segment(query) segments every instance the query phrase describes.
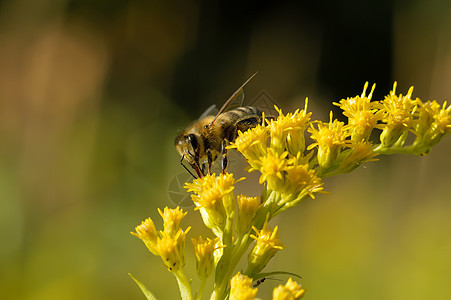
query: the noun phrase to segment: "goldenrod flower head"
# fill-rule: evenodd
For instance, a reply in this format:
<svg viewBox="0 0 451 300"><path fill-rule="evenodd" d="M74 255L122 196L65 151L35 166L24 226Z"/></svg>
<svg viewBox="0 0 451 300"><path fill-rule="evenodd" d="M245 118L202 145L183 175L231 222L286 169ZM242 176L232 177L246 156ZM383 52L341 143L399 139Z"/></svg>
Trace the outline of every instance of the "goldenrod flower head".
<svg viewBox="0 0 451 300"><path fill-rule="evenodd" d="M447 102L445 101L441 109L435 114L434 115L434 121L433 126L435 125L437 130L441 132L451 131L451 105L447 107L446 108Z"/></svg>
<svg viewBox="0 0 451 300"><path fill-rule="evenodd" d="M234 213L235 209L235 201L233 193L234 185L237 180L233 179L233 174L227 173L218 176L212 175L208 175L196 179L191 183L186 183L185 188L187 188L189 192L195 192L191 196L193 201L200 212L206 226L214 231L217 236L220 236L225 224L226 216Z"/></svg>
<svg viewBox="0 0 451 300"><path fill-rule="evenodd" d="M236 148L239 152L243 154L248 161L251 166L254 166L254 162L258 160L262 156L266 155L267 149L268 134L268 130L265 126L257 125L257 126L248 130L244 132L239 131L238 136L233 143L230 144L227 148L229 149Z"/></svg>
<svg viewBox="0 0 451 300"><path fill-rule="evenodd" d="M185 264L185 245L186 233L190 230L189 226L185 232L180 228L174 236L170 236L167 232L161 232L161 238L159 238L156 247L157 252L162 259L164 263L168 270L172 272L176 272L182 268Z"/></svg>
<svg viewBox="0 0 451 300"><path fill-rule="evenodd" d="M158 253L156 249L157 239L158 241L159 236L156 230L154 223L151 218L147 218L146 220L142 221L142 223L136 227L135 228L136 233L134 232L129 232L133 235L141 239L152 254L157 255L158 255Z"/></svg>
<svg viewBox="0 0 451 300"><path fill-rule="evenodd" d="M286 149L295 156L299 152L303 152L305 148L305 143L304 132L310 120L311 113L307 113L308 98L305 101L305 107L302 111L297 110L293 113L283 114L282 110L275 106L275 109L278 111L279 115L275 120L271 120L268 124L270 135L270 147L275 150L275 152L279 154L283 153Z"/></svg>
<svg viewBox="0 0 451 300"><path fill-rule="evenodd" d="M339 170L340 173L347 173L353 170L365 162L370 161L374 161L378 160L373 158L379 154L373 152L373 148L371 143L362 141L354 144L353 143L351 151L346 158L344 158L340 165Z"/></svg>
<svg viewBox="0 0 451 300"><path fill-rule="evenodd" d="M435 101L428 101L424 103L419 99L417 99L418 104L418 108L416 111L418 118L414 127L416 136L420 137L430 128L434 120L434 116L440 109L440 105Z"/></svg>
<svg viewBox="0 0 451 300"><path fill-rule="evenodd" d="M248 259L248 270L245 272L248 274L254 274L258 273L266 266L269 261L276 253L278 251L284 248L282 243L278 238L277 232L278 228L277 225L273 230L267 226L268 218L267 217L262 229L260 230L254 226L252 227L256 234L250 237L256 240L256 242L252 250L249 254Z"/></svg>
<svg viewBox="0 0 451 300"><path fill-rule="evenodd" d="M239 272L231 279L230 284L231 284L229 300L253 300L257 294L258 290L257 288L252 288L252 284L253 280L247 276L243 275Z"/></svg>
<svg viewBox="0 0 451 300"><path fill-rule="evenodd" d="M269 148L267 154L259 159L261 160L257 162L258 166L258 170L263 174L260 176L259 183L261 184L266 181L270 189L275 190L280 190L283 186L284 180L283 173L286 169L287 163L287 159L288 152L283 152L282 154L278 154L275 149Z"/></svg>
<svg viewBox="0 0 451 300"><path fill-rule="evenodd" d="M183 212L183 210L178 207L174 209L170 209L166 206L163 213L158 207L158 211L161 217L163 218L164 230L166 232L171 236L174 236L178 231L180 227L180 223L187 213L188 212Z"/></svg>
<svg viewBox="0 0 451 300"><path fill-rule="evenodd" d="M196 257L196 268L198 276L202 279L206 279L211 273L213 269L213 254L216 249L215 245L220 238L210 239L208 238L204 241L200 235L199 240L193 238L191 239L194 246L195 253Z"/></svg>
<svg viewBox="0 0 451 300"><path fill-rule="evenodd" d="M313 199L315 198L314 194L323 190L323 183L321 179L316 175L314 170L309 169L309 164L299 164L299 159L294 157L289 160L289 164L286 168L285 180L285 184L283 189L283 193L295 195L302 191L308 193Z"/></svg>
<svg viewBox="0 0 451 300"><path fill-rule="evenodd" d="M381 104L376 101L370 102L375 88L375 84L373 84L370 94L366 97L366 90L368 86L368 82L366 82L361 96L357 96L352 98L343 99L338 103L332 103L338 106L343 110L343 114L348 118L349 131L351 132L351 139L355 141L368 140L373 129L374 128L378 128L377 122L381 120L385 117L385 112L379 108L381 108Z"/></svg>
<svg viewBox="0 0 451 300"><path fill-rule="evenodd" d="M305 289L299 284L292 280L292 278L289 278L287 282L284 286L280 285L273 290L273 300L294 300L301 299L305 293Z"/></svg>
<svg viewBox="0 0 451 300"><path fill-rule="evenodd" d="M411 99L413 88L412 86L404 97L401 93L398 97L395 93L397 82L394 82L393 89L389 95L384 98L381 102L383 106L383 111L387 113L386 119L383 120L385 124L384 129L380 137L382 145L388 147L394 145L400 138L413 124L413 118L416 108L417 101Z"/></svg>
<svg viewBox="0 0 451 300"><path fill-rule="evenodd" d="M242 195L237 196L238 209L237 228L237 233L241 236L245 234L250 230L252 222L256 212L260 205L259 197L250 197L240 194Z"/></svg>
<svg viewBox="0 0 451 300"><path fill-rule="evenodd" d="M432 115L433 121L428 130L424 135L423 140L424 143L429 146L432 146L439 142L443 136L451 131L451 105L446 108L447 102L445 101L441 109L439 104L431 105L433 113ZM436 103L435 101L432 102Z"/></svg>
<svg viewBox="0 0 451 300"><path fill-rule="evenodd" d="M342 148L348 146L351 142L346 138L350 135L344 123L337 120L338 119L333 120L333 115L330 111L330 123L324 123L318 120L318 130L312 125L308 130L311 134L311 138L317 142L309 145L307 151L317 146L318 146L318 155L317 153L319 167L328 168L336 159L339 153Z"/></svg>

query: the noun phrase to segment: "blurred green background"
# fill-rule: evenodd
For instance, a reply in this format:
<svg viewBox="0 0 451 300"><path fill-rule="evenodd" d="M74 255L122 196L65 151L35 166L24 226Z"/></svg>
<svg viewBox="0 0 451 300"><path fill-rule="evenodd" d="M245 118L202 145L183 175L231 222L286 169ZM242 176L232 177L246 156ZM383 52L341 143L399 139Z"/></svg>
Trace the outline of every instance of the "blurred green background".
<svg viewBox="0 0 451 300"><path fill-rule="evenodd" d="M74 0L9 0L0 3L0 299L144 299L138 288L126 274L131 271L162 299L178 298L175 279L130 231L149 215L161 226L156 207L173 206L168 195L169 181L182 172L173 144L175 134L212 104L221 105L241 83L257 70L258 74L246 88L247 99L253 99L264 89L286 112L302 106L307 95L314 118L326 120L333 101L360 94L365 81L377 83L375 98L379 99L389 92L394 80L398 80L398 92L405 94L409 86L415 85L414 96L424 99L451 100L451 4L448 0L388 1L271 1L225 2L214 1ZM384 157L348 175L327 179L325 189L331 193L308 201L274 220L286 249L275 257L268 270L286 270L300 274L309 299L451 299L451 206L450 197L451 140L448 136L425 157L401 156ZM189 208L183 226L194 226L187 239L204 234L198 213ZM267 281L260 286L260 296L266 300L278 281ZM192 247L188 241L187 272L194 277ZM249 190L257 194L258 186Z"/></svg>

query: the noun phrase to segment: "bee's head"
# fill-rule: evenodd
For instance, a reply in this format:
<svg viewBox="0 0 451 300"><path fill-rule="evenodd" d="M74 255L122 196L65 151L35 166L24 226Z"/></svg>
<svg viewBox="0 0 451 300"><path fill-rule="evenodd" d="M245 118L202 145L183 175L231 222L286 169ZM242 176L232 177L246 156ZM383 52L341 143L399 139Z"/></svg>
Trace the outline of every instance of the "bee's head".
<svg viewBox="0 0 451 300"><path fill-rule="evenodd" d="M176 137L175 142L175 146L179 154L184 157L187 162L192 165L196 163L194 162L199 159L200 147L200 140L194 133L186 134L181 133Z"/></svg>

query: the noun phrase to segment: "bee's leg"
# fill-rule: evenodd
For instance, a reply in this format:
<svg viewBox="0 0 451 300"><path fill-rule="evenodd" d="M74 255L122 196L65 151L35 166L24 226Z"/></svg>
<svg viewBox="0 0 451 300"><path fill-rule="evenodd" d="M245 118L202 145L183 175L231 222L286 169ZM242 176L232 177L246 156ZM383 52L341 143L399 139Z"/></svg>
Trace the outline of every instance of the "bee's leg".
<svg viewBox="0 0 451 300"><path fill-rule="evenodd" d="M197 177L183 164L184 154L181 158L180 163L191 176L195 179L197 179Z"/></svg>
<svg viewBox="0 0 451 300"><path fill-rule="evenodd" d="M205 176L207 167L206 165L208 164L205 163L203 164L202 164L200 169L202 174Z"/></svg>
<svg viewBox="0 0 451 300"><path fill-rule="evenodd" d="M226 147L228 142L225 138L222 143L222 173L225 174L228 162L227 154L227 150Z"/></svg>
<svg viewBox="0 0 451 300"><path fill-rule="evenodd" d="M212 172L212 167L213 159L212 154L210 149L208 149L206 150L207 158L208 168L208 172L211 176Z"/></svg>

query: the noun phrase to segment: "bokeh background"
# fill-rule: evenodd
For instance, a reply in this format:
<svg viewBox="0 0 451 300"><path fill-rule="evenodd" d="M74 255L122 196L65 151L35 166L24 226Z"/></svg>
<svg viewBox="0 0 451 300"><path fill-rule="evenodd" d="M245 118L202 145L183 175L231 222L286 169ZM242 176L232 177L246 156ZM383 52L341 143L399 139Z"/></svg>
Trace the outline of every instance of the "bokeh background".
<svg viewBox="0 0 451 300"><path fill-rule="evenodd" d="M380 99L389 92L394 81L398 80L398 92L406 93L411 84L415 86L414 95L423 99L451 100L451 4L448 0L384 1L240 1L72 0L3 0L0 6L0 299L145 299L127 273L132 272L161 299L174 299L178 297L175 279L130 231L149 215L161 226L156 207L175 206L168 196L169 182L182 171L173 144L175 134L212 104L221 105L242 82L255 72L260 72L245 89L250 100L264 91L286 111L303 106L305 97L309 97L314 118L326 120L333 101L360 94L365 81L377 83L375 98ZM425 157L395 155L367 165L350 174L327 179L325 189L331 193L306 202L274 220L286 248L274 258L267 270L286 270L300 274L309 299L451 299L451 198L450 194L451 140L448 136ZM204 234L198 213L187 207L189 213L182 226L193 225L189 238ZM260 286L259 296L267 300L278 281L270 279ZM192 249L189 242L187 272L194 277Z"/></svg>

